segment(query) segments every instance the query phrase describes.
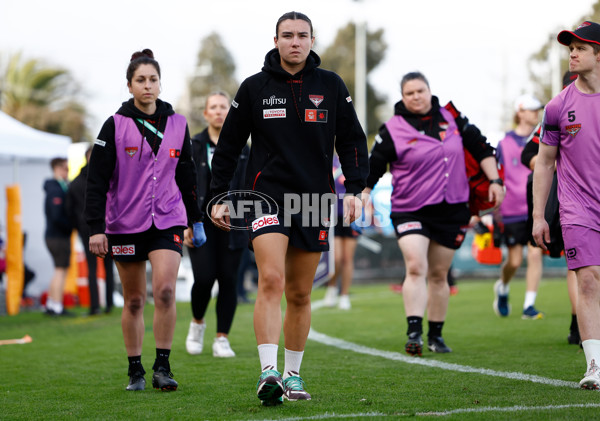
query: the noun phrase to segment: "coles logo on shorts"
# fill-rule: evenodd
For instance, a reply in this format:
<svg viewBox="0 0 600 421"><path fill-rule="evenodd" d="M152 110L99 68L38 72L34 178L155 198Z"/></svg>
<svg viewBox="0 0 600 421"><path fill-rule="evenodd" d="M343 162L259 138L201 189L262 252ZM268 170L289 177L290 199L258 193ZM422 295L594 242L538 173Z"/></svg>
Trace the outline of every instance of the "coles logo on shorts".
<svg viewBox="0 0 600 421"><path fill-rule="evenodd" d="M112 246L112 255L115 256L120 256L135 255L135 245L119 245L117 246Z"/></svg>
<svg viewBox="0 0 600 421"><path fill-rule="evenodd" d="M277 215L266 215L262 217L257 219L252 222L252 228L253 232L255 232L260 229L264 227L269 226L279 225L279 223Z"/></svg>
<svg viewBox="0 0 600 421"><path fill-rule="evenodd" d="M422 225L420 222L416 221L414 222L409 222L401 224L397 226L397 232L399 233L403 233L407 231L418 230L422 229Z"/></svg>

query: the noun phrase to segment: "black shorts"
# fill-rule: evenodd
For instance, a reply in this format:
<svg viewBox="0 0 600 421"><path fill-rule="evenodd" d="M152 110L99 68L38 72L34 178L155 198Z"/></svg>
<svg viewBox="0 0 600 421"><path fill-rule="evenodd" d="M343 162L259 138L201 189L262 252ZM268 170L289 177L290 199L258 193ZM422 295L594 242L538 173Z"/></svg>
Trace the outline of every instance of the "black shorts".
<svg viewBox="0 0 600 421"><path fill-rule="evenodd" d="M527 245L530 240L531 236L527 226L527 221L520 221L522 222L509 223L503 225L503 229L502 238L507 247L511 247L518 244L523 245Z"/></svg>
<svg viewBox="0 0 600 421"><path fill-rule="evenodd" d="M409 234L420 234L442 245L451 249L458 249L464 240L470 217L470 212L467 203L450 204L443 202L439 204L426 206L413 212L391 212L391 219L398 239Z"/></svg>
<svg viewBox="0 0 600 421"><path fill-rule="evenodd" d="M292 213L285 211L281 205L273 213L272 209L268 214L266 209L261 213L257 214L255 209L248 212L245 216L246 224L249 230L251 241L261 235L271 233L279 233L285 235L289 238L289 244L293 246L307 251L316 252L329 251L329 228L326 224L330 221L320 217L314 218L303 218L302 213Z"/></svg>
<svg viewBox="0 0 600 421"><path fill-rule="evenodd" d="M68 268L70 264L71 244L70 237L63 238L61 237L46 237L45 239L46 245L53 259L54 267L59 268Z"/></svg>
<svg viewBox="0 0 600 421"><path fill-rule="evenodd" d="M160 230L153 226L145 232L129 234L107 234L110 252L115 261L124 262L135 262L148 260L148 255L151 251L164 249L175 251L182 255L183 235L184 227L173 227L162 230Z"/></svg>
<svg viewBox="0 0 600 421"><path fill-rule="evenodd" d="M347 225L344 225L343 215L338 215L337 222L334 228L334 233L335 237L352 238L356 238L361 234L356 231L351 227Z"/></svg>

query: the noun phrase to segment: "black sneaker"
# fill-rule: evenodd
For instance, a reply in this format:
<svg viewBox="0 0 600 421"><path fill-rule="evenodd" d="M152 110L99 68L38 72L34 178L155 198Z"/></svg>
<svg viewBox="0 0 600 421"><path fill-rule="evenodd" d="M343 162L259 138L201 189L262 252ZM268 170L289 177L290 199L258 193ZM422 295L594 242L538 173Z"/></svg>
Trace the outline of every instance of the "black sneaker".
<svg viewBox="0 0 600 421"><path fill-rule="evenodd" d="M162 367L158 367L158 369L153 373L152 384L155 389L159 389L165 391L173 391L177 390L178 384L173 378L173 374L169 370Z"/></svg>
<svg viewBox="0 0 600 421"><path fill-rule="evenodd" d="M444 340L441 336L437 336L435 337L429 337L428 340L428 348L431 352L440 353L448 353L452 352L451 348L450 348L445 344Z"/></svg>
<svg viewBox="0 0 600 421"><path fill-rule="evenodd" d="M128 385L125 390L132 391L137 391L144 390L146 382L144 376L145 372L143 369L129 374L130 379Z"/></svg>
<svg viewBox="0 0 600 421"><path fill-rule="evenodd" d="M421 333L417 332L413 332L408 335L408 340L405 346L405 351L410 355L414 356L419 355L417 356L422 356L423 342L421 335Z"/></svg>

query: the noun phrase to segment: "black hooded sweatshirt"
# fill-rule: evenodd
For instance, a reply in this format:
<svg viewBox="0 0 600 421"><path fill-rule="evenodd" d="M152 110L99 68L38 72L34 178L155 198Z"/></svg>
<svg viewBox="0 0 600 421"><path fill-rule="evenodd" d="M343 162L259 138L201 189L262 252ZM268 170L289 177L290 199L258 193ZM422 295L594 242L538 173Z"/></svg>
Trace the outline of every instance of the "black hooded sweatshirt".
<svg viewBox="0 0 600 421"><path fill-rule="evenodd" d="M236 167L236 161L250 134L252 144L246 176L246 188L266 194L282 205L284 193L315 193L320 194L336 192L332 174L332 160L335 146L346 178L345 185L347 193L359 194L365 186L369 166L366 138L358 120L348 91L341 78L335 73L318 68L320 60L317 54L311 51L302 70L294 75L289 74L280 66L280 56L277 49L272 49L266 56L262 71L246 79L239 88L223 126L212 162L211 192L213 196L226 192Z"/></svg>
<svg viewBox="0 0 600 421"><path fill-rule="evenodd" d="M85 216L91 235L105 232L105 217L107 194L116 163L115 130L114 119L112 115L106 121L101 129L92 151L89 164L86 193L85 208ZM186 126L185 136L175 175L176 182L182 194L182 198L186 209L189 226L202 218L196 199L196 173L192 155L192 149L188 126ZM139 118L149 123L159 131L164 133L169 115L173 115L174 111L171 105L159 99L156 100L156 112L152 115L147 115L134 106L134 100L130 99L122 104L117 113L124 116L133 118L140 132L140 150L150 147L156 154L161 144L161 138L136 120Z"/></svg>

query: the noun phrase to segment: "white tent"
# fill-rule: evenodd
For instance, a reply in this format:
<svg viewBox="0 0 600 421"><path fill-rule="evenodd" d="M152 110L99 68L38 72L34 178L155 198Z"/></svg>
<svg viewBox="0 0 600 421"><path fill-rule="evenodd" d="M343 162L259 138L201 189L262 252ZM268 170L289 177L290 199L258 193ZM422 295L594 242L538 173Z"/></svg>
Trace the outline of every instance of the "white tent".
<svg viewBox="0 0 600 421"><path fill-rule="evenodd" d="M45 226L43 181L51 177L50 160L55 157L67 157L71 139L66 136L52 134L34 129L0 111L0 222L2 239L7 237L4 225L6 217L6 201L5 186L12 184L19 184L21 189L22 229L27 235L27 240L24 257L26 263L37 275L27 289L28 293L35 296L40 294L47 289L53 270L53 264L45 245L44 234Z"/></svg>

